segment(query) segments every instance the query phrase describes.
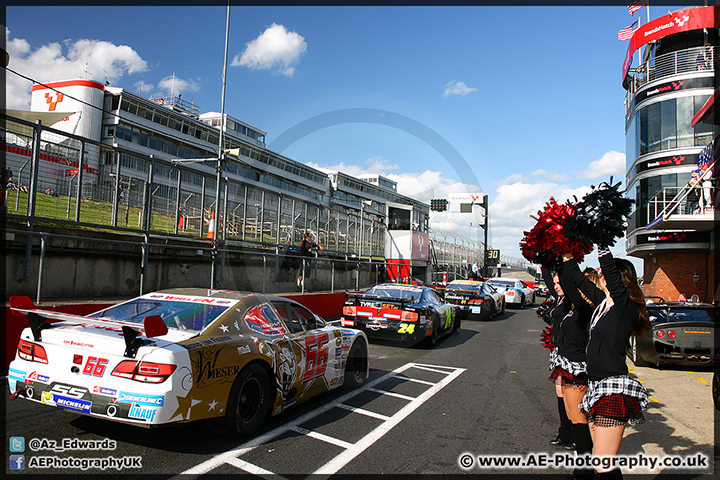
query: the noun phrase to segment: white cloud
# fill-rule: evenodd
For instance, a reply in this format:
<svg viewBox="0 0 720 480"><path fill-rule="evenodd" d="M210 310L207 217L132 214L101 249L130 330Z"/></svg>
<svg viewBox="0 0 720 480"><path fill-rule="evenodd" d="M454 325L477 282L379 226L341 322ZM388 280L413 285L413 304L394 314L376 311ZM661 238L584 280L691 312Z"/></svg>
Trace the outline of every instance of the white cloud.
<svg viewBox="0 0 720 480"><path fill-rule="evenodd" d="M625 154L617 151L609 151L603 155L600 159L593 161L586 170L577 173L579 178L594 179L601 178L606 181L608 176L613 176L616 180L623 180L626 172L626 158Z"/></svg>
<svg viewBox="0 0 720 480"><path fill-rule="evenodd" d="M520 173L512 174L509 176L496 182L496 185L500 186L520 182L526 182L531 181L534 177L538 177L544 180L559 182L567 182L572 178L565 174L555 174L542 169L540 169L525 175Z"/></svg>
<svg viewBox="0 0 720 480"><path fill-rule="evenodd" d="M295 68L300 62L300 57L308 50L304 37L295 32L288 32L284 25L273 24L259 36L247 44L242 54L236 55L231 63L231 66L244 66L252 69L271 70L273 74L278 74L292 77L295 72Z"/></svg>
<svg viewBox="0 0 720 480"><path fill-rule="evenodd" d="M478 90L477 88L468 87L464 82L460 81L452 80L446 84L446 88L442 97L446 98L452 95L457 95L464 96L469 94Z"/></svg>
<svg viewBox="0 0 720 480"><path fill-rule="evenodd" d="M198 81L192 79L188 80L182 79L171 75L160 80L157 87L160 90L168 94L180 95L186 92L194 92L200 90L200 86Z"/></svg>
<svg viewBox="0 0 720 480"><path fill-rule="evenodd" d="M124 76L146 71L148 69L147 64L131 47L123 45L119 46L105 41L85 39L76 40L68 39L61 43L53 42L35 49L24 39L10 38L10 31L6 29L6 48L10 56L8 68L26 77L42 82L55 81L65 79L86 78L104 82L106 77L111 84L115 83ZM23 109L29 108L32 82L6 70L6 100L8 108Z"/></svg>

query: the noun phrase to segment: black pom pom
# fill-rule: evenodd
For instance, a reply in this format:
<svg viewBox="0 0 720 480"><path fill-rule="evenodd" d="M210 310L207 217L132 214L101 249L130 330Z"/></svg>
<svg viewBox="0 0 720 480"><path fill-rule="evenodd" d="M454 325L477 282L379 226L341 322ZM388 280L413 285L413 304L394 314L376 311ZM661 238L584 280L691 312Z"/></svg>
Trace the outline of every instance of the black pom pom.
<svg viewBox="0 0 720 480"><path fill-rule="evenodd" d="M586 195L578 204L573 216L567 219L564 226L564 234L570 239L585 243L594 243L601 247L613 246L617 238L622 238L627 227L627 222L625 218L629 215L633 204L633 200L623 197L623 192L619 191L620 182L612 186L603 181L596 189L593 185L593 190Z"/></svg>

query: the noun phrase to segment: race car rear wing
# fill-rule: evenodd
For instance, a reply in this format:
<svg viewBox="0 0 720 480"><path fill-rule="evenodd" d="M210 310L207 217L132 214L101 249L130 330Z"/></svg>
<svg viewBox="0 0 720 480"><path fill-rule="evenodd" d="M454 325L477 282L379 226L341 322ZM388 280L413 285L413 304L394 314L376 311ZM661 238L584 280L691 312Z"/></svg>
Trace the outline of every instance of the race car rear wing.
<svg viewBox="0 0 720 480"><path fill-rule="evenodd" d="M352 293L346 292L345 294L346 298L351 299L373 300L377 301L388 302L397 302L403 304L411 303L415 303L415 300L413 298L401 297L396 297L382 296L366 294L356 293Z"/></svg>
<svg viewBox="0 0 720 480"><path fill-rule="evenodd" d="M41 341L41 330L50 327L53 323L47 323L47 320L54 320L73 324L120 328L122 330L126 346L124 356L134 358L138 349L144 341L137 337L143 332L146 338L150 338L164 335L168 333L168 328L160 315L146 316L142 324L137 324L102 318L91 318L83 316L47 310L38 309L28 296L14 296L9 299L11 313L16 316L26 315L35 341Z"/></svg>
<svg viewBox="0 0 720 480"><path fill-rule="evenodd" d="M453 289L439 288L436 290L438 290L444 293L449 293L470 294L478 294L481 293L475 290L467 290Z"/></svg>

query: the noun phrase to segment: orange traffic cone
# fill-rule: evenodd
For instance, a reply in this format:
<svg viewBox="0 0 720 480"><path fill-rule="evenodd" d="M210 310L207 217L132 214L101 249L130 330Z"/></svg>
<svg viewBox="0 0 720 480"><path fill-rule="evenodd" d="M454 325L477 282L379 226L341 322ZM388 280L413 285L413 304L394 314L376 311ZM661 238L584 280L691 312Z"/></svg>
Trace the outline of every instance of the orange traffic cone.
<svg viewBox="0 0 720 480"><path fill-rule="evenodd" d="M208 240L209 239L215 239L215 213L216 212L212 211L209 223L209 227L207 235Z"/></svg>
<svg viewBox="0 0 720 480"><path fill-rule="evenodd" d="M445 272L447 271L443 272L443 281L442 281L445 285L447 282L447 272Z"/></svg>

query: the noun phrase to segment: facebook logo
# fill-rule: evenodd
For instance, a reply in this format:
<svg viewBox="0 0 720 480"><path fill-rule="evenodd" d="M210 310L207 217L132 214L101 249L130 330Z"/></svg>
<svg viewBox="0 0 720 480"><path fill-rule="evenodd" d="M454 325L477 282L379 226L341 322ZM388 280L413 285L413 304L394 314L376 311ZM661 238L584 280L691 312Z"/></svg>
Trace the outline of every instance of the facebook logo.
<svg viewBox="0 0 720 480"><path fill-rule="evenodd" d="M9 464L11 470L24 470L25 466L25 459L24 455L11 455Z"/></svg>
<svg viewBox="0 0 720 480"><path fill-rule="evenodd" d="M25 448L25 441L24 437L10 437L10 451L13 452L17 453L24 452Z"/></svg>

